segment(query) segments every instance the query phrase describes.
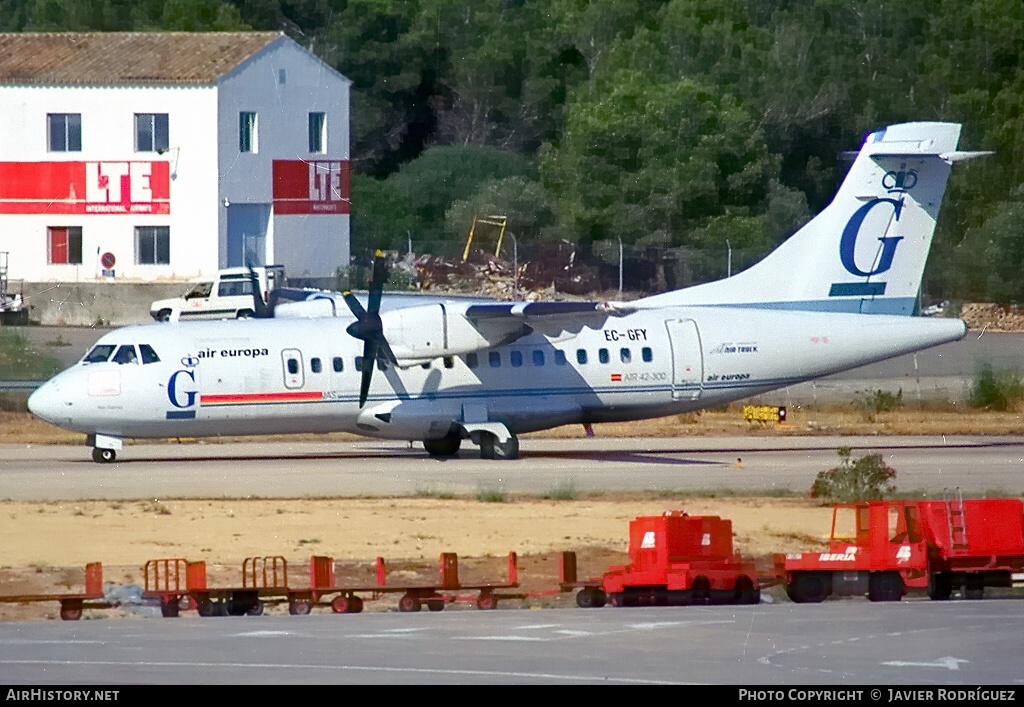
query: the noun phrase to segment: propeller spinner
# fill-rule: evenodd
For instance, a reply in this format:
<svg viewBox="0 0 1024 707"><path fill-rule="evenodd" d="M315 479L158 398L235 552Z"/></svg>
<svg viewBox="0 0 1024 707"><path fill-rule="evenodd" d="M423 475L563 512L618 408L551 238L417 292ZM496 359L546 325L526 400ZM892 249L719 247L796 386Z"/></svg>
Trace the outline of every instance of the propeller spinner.
<svg viewBox="0 0 1024 707"><path fill-rule="evenodd" d="M350 291L343 292L343 298L357 320L345 329L353 337L364 341L359 402L361 408L366 402L375 361L381 359L397 365L397 360L384 335L382 322L379 313L383 289L388 276L382 251L378 250L375 255L372 276L368 291L367 306L366 310Z"/></svg>

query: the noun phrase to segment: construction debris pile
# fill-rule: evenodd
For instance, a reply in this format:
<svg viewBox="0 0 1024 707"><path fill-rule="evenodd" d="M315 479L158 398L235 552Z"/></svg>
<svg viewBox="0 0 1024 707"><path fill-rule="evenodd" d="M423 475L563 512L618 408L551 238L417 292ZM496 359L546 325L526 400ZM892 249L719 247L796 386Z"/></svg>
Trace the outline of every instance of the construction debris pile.
<svg viewBox="0 0 1024 707"><path fill-rule="evenodd" d="M540 250L533 259L517 264L490 254L474 253L467 259L425 255L416 258L413 264L419 289L423 291L447 294L472 294L495 299L529 301L557 299L561 296L580 297L601 291L597 268L577 263L574 250L560 245L551 245Z"/></svg>
<svg viewBox="0 0 1024 707"><path fill-rule="evenodd" d="M983 303L967 303L962 306L960 316L971 330L981 330L1007 332L1024 332L1024 307L1016 305L1003 305Z"/></svg>

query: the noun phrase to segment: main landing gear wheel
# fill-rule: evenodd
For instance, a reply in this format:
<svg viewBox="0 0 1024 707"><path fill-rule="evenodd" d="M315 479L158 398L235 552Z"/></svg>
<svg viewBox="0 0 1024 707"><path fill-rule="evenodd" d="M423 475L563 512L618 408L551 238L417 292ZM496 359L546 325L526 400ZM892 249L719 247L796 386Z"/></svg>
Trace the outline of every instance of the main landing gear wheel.
<svg viewBox="0 0 1024 707"><path fill-rule="evenodd" d="M424 440L423 445L428 454L433 457L447 457L454 456L459 451L461 444L461 437L457 432L453 432L440 439L428 440Z"/></svg>
<svg viewBox="0 0 1024 707"><path fill-rule="evenodd" d="M507 441L503 443L499 441L495 435L488 433L482 433L480 441L481 459L508 460L519 459L519 443L516 435L511 435Z"/></svg>
<svg viewBox="0 0 1024 707"><path fill-rule="evenodd" d="M116 461L116 451L112 449L98 448L99 447L93 449L92 456L93 461L97 463L110 463Z"/></svg>

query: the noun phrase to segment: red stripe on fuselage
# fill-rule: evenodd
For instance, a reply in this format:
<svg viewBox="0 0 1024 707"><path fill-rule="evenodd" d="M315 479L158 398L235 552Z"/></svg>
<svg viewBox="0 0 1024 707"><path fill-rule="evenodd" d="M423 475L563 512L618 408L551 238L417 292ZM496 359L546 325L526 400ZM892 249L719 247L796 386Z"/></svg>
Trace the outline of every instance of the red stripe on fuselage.
<svg viewBox="0 0 1024 707"><path fill-rule="evenodd" d="M265 403L301 402L310 401L318 401L323 399L323 393L319 391L300 391L296 392L279 392L271 393L204 395L200 395L200 405L254 404Z"/></svg>

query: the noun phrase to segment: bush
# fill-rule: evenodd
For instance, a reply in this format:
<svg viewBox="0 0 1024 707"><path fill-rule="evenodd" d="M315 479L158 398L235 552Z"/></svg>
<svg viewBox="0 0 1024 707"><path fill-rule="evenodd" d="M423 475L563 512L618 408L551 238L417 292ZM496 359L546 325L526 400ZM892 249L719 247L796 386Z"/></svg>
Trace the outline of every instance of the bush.
<svg viewBox="0 0 1024 707"><path fill-rule="evenodd" d="M841 460L838 465L826 471L819 471L811 488L810 494L812 498L819 498L832 502L844 503L856 501L882 499L896 491L895 481L896 471L885 463L881 454L871 454L858 458L853 458L851 448L844 447L837 450Z"/></svg>
<svg viewBox="0 0 1024 707"><path fill-rule="evenodd" d="M998 411L1005 411L1009 409L1024 396L1024 385L1017 371L1011 370L996 369L990 363L982 362L977 364L969 395L970 406Z"/></svg>

